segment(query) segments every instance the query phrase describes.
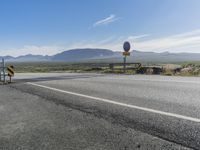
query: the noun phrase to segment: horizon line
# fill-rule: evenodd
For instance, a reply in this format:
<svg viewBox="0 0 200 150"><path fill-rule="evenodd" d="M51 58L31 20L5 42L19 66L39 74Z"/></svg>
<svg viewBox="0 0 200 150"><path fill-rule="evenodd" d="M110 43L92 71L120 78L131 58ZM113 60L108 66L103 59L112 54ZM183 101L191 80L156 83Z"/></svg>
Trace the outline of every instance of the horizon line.
<svg viewBox="0 0 200 150"><path fill-rule="evenodd" d="M87 50L85 49L92 50L96 49L99 50L107 50L118 53L120 52L122 53L125 51L117 51L109 49L103 48L74 48L72 49L64 50L55 54L51 55L45 54L44 55L38 54L33 54L29 53L16 56L8 55L3 55L1 56L0 54L0 58L7 57L11 57L16 58L18 57L31 55L34 56L50 56L48 57L54 56L61 53L68 51L83 50ZM130 52L135 51L146 53L155 53L160 54L164 53L175 54L183 54L181 53L190 54L200 54L200 52L183 52L185 51L181 52L174 52L166 51L160 52L150 51L146 51L134 49L132 50L130 50Z"/></svg>

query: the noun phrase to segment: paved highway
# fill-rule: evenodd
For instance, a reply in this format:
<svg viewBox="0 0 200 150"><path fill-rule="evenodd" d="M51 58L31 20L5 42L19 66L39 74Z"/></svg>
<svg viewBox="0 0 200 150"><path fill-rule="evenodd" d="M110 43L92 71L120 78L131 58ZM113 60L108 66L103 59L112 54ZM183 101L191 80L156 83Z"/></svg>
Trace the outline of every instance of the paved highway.
<svg viewBox="0 0 200 150"><path fill-rule="evenodd" d="M144 76L146 75L136 75L132 76L126 75L83 74L61 73L52 73L50 74L18 74L15 79L16 83L8 86L1 87L1 103L5 105L8 99L11 106L7 106L13 111L8 112L11 116L5 115L0 121L6 122L0 131L2 135L6 133L10 135L12 131L7 131L9 127L13 128L18 131L20 129L25 133L25 137L19 132L21 138L13 140L21 148L19 142L23 143L22 146L30 148L40 146L40 149L51 149L52 141L58 150L66 146L69 149L164 149L188 149L186 148L200 149L200 78L190 77ZM20 121L17 127L6 120L13 117L11 112L20 113L17 117ZM41 144L42 135L38 131L45 132L42 134L48 136L48 140ZM31 143L22 142L26 136L30 138ZM10 142L5 140L3 144L9 148ZM24 128L33 130L24 132ZM14 99L19 101L19 103L11 101ZM5 93L10 91L10 97ZM4 109L2 104L0 111ZM27 128L24 124L28 122ZM36 131L35 135L31 132ZM50 136L56 136L55 139ZM47 124L44 123L45 119ZM39 144L33 143L38 142Z"/></svg>

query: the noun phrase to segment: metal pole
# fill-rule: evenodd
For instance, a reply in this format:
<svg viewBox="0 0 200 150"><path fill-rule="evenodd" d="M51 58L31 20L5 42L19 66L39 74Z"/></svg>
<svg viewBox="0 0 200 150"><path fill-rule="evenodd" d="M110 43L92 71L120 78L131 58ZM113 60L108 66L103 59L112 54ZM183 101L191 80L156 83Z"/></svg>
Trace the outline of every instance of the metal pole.
<svg viewBox="0 0 200 150"><path fill-rule="evenodd" d="M124 56L124 73L126 73L126 56Z"/></svg>
<svg viewBox="0 0 200 150"><path fill-rule="evenodd" d="M0 82L2 79L2 61L0 64Z"/></svg>
<svg viewBox="0 0 200 150"><path fill-rule="evenodd" d="M6 79L5 68L5 62L3 57L2 61L3 65L3 79L4 83L6 83Z"/></svg>

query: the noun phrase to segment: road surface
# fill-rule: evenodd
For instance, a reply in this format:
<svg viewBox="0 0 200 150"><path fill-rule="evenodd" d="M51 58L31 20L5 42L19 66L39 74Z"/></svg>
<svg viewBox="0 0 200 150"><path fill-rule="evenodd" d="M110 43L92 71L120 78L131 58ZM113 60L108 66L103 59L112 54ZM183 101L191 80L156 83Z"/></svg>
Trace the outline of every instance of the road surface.
<svg viewBox="0 0 200 150"><path fill-rule="evenodd" d="M190 77L176 77L135 75L134 76L124 75L86 74L58 73L52 73L50 74L18 74L15 80L16 83L6 86L1 86L0 101L0 112L1 112L0 129L0 145L4 145L8 149L16 148L23 149L52 149L138 149L185 149L190 148L195 149L199 149L200 145L200 78ZM7 104L9 109L5 109ZM17 138L12 136L19 136Z"/></svg>

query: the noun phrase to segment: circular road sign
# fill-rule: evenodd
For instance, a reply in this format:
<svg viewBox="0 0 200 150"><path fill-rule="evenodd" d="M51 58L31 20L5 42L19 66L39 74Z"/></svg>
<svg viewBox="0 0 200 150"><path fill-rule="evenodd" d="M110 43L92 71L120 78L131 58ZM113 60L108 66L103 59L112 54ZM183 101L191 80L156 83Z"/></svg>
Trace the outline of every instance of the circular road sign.
<svg viewBox="0 0 200 150"><path fill-rule="evenodd" d="M129 52L129 51L131 47L130 43L126 41L126 43L125 41L123 47L125 52Z"/></svg>

